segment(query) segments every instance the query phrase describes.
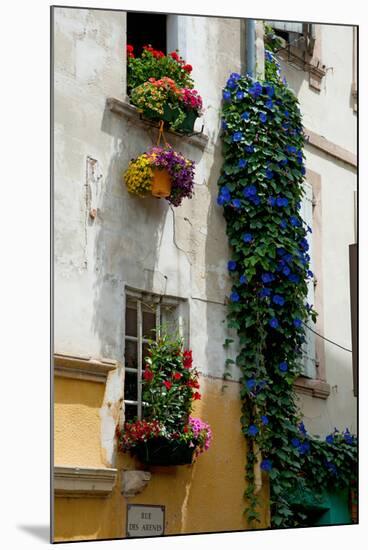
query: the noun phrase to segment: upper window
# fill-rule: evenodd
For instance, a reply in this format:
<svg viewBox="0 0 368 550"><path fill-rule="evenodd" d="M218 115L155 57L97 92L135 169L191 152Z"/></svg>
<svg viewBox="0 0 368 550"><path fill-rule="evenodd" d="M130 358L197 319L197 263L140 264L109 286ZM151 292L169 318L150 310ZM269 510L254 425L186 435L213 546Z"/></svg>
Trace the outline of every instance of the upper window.
<svg viewBox="0 0 368 550"><path fill-rule="evenodd" d="M144 415L144 404L142 400L142 377L149 340L157 338L159 334L160 326L164 325L168 331L173 333L178 332L186 344L188 339L188 325L187 302L173 297L156 295L139 291L128 289L126 296L125 323L125 349L124 354L125 362L125 386L124 390L125 408L125 420L142 419Z"/></svg>
<svg viewBox="0 0 368 550"><path fill-rule="evenodd" d="M315 41L315 25L313 24L296 22L266 21L266 22L273 30L276 36L282 40L283 48L290 46L302 51L306 51L311 55L313 52Z"/></svg>
<svg viewBox="0 0 368 550"><path fill-rule="evenodd" d="M134 52L139 55L142 54L143 46L150 45L155 49L167 54L167 16L164 14L141 13L133 12L127 12L127 44L134 46Z"/></svg>

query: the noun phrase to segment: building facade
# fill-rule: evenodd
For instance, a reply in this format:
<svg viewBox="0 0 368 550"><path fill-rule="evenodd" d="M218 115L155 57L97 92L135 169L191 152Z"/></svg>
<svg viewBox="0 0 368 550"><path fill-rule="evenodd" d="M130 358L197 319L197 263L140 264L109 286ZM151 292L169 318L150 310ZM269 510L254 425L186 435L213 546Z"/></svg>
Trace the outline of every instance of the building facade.
<svg viewBox="0 0 368 550"><path fill-rule="evenodd" d="M217 204L217 183L222 162L220 128L221 92L230 72L246 72L246 25L244 20L170 15L164 16L161 38L167 51L177 49L193 66L193 79L204 100L205 116L196 123L197 134L185 138L168 132L166 137L170 144L196 163L195 196L176 209L163 200L134 198L127 191L121 177L130 161L157 141L157 128L145 124L127 99L126 54L127 37L139 26L125 12L54 7L53 11L54 209L54 518L54 536L57 541L127 537L127 506L138 503L165 507L164 534L202 533L248 529L244 511L246 443L240 427L239 369L231 365L231 379L224 382L225 360L236 358L236 334L226 328L227 299L231 286L226 265L230 256L222 210ZM311 289L319 315L315 332L351 350L349 263L349 245L355 242L356 142L356 78L354 70L355 32L352 27L314 26L312 50L285 48L280 54L284 74L298 96L309 141L306 147L308 196L306 215L313 226L313 255L315 283ZM115 429L140 406L131 366L143 359L146 332L164 321L176 326L193 353L194 362L200 373L202 400L196 402L195 413L212 426L213 446L191 466L143 468L137 459L117 452ZM308 341L305 375L298 380L297 389L306 424L310 432L323 435L334 427L355 429L356 405L354 398L351 354L313 334ZM260 491L262 506L260 528L269 526L268 477L262 473ZM256 23L256 54L260 73L264 56L263 23ZM289 31L302 35L306 29L275 29L287 43ZM235 341L231 352L222 346L228 337Z"/></svg>

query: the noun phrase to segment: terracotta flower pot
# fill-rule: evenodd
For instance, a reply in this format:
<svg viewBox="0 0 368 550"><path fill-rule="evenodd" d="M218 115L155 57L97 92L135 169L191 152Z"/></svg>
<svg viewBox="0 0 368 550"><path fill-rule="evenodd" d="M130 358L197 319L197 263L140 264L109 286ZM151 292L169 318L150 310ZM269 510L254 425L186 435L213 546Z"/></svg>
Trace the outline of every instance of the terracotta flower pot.
<svg viewBox="0 0 368 550"><path fill-rule="evenodd" d="M152 195L158 198L165 198L171 195L171 180L170 175L168 171L164 169L153 168L152 170L153 174L152 189L151 191Z"/></svg>

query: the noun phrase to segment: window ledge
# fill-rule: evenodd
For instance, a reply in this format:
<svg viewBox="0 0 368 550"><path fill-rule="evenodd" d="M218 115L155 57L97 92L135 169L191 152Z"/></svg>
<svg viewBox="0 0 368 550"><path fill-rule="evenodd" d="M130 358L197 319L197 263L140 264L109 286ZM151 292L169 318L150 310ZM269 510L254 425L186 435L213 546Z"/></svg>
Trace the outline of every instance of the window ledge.
<svg viewBox="0 0 368 550"><path fill-rule="evenodd" d="M69 466L54 466L54 494L58 497L106 497L110 495L116 482L117 476L117 469L107 468L93 468Z"/></svg>
<svg viewBox="0 0 368 550"><path fill-rule="evenodd" d="M132 119L141 126L152 126L152 123L141 118L137 108L125 101L110 97L106 101L107 108L112 112L123 118ZM185 136L169 130L165 130L169 135L180 137L180 139L197 147L202 150L204 150L209 140L208 136L202 133Z"/></svg>
<svg viewBox="0 0 368 550"><path fill-rule="evenodd" d="M54 372L55 376L93 381L103 383L105 383L109 372L118 367L118 362L110 359L94 359L88 356L73 356L64 354L54 353Z"/></svg>
<svg viewBox="0 0 368 550"><path fill-rule="evenodd" d="M299 377L294 383L294 388L298 393L322 399L327 399L330 394L330 385L322 380L303 378L305 377Z"/></svg>

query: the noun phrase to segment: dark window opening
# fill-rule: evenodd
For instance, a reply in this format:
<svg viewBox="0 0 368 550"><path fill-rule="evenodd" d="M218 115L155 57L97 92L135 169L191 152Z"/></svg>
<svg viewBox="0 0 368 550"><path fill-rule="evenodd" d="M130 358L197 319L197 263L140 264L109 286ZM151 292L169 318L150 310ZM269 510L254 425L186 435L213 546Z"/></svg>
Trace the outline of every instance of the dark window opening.
<svg viewBox="0 0 368 550"><path fill-rule="evenodd" d="M166 14L139 13L135 12L127 12L127 44L132 45L136 56L141 55L144 45L151 45L154 49L159 50L166 54L166 42L167 38L166 27Z"/></svg>

